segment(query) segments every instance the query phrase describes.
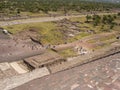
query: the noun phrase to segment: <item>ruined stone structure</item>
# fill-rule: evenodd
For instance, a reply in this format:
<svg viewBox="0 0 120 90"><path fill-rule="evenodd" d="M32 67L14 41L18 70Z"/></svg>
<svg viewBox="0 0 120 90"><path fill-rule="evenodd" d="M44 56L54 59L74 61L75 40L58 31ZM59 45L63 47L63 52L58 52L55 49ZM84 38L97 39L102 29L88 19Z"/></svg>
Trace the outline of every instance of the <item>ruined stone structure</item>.
<svg viewBox="0 0 120 90"><path fill-rule="evenodd" d="M24 59L24 62L31 66L33 69L46 66L56 63L60 63L66 61L63 57L56 53L51 51L47 52L45 52L40 55L35 56L27 58Z"/></svg>

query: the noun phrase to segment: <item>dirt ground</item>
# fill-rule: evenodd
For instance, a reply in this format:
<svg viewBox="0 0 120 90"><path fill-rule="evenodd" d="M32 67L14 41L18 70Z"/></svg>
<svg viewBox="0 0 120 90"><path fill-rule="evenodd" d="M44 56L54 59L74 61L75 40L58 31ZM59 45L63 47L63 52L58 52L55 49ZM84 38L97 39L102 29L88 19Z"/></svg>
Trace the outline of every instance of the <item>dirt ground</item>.
<svg viewBox="0 0 120 90"><path fill-rule="evenodd" d="M1 43L0 48L0 62L9 62L17 60L20 60L24 58L36 55L41 53L44 52L44 47L43 49L40 45L36 44L32 44L28 42L25 42L20 40L14 41L16 40L9 39L3 40L5 39L0 39L0 45Z"/></svg>
<svg viewBox="0 0 120 90"><path fill-rule="evenodd" d="M34 18L30 19L32 18L28 19L18 20L10 21L5 22L7 21L2 21L0 22L0 26L6 26L20 24L33 23L38 22L42 22L55 21L61 20L65 18L79 17L83 17L87 15L73 15L71 16L65 16L51 17L46 17ZM107 15L110 13L99 13L99 15ZM116 13L112 13L110 14L114 14Z"/></svg>

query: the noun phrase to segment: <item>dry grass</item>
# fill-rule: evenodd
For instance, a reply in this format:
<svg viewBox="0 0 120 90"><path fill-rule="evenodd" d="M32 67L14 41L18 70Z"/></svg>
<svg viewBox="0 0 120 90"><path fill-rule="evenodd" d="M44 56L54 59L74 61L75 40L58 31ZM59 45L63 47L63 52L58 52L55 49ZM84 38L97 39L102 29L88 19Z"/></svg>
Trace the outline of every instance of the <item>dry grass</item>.
<svg viewBox="0 0 120 90"><path fill-rule="evenodd" d="M77 52L76 52L72 49L67 49L57 52L64 57L67 58L68 57L72 57L77 56Z"/></svg>

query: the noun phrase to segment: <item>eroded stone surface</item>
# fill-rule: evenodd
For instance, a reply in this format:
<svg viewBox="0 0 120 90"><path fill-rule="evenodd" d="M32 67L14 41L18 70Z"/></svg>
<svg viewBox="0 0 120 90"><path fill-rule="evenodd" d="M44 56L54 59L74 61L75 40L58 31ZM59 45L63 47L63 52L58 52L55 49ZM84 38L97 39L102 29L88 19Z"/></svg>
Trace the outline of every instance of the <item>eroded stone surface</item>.
<svg viewBox="0 0 120 90"><path fill-rule="evenodd" d="M119 63L120 56L120 52L119 54L113 55L106 58L102 59L99 60L88 64L73 68L69 70L64 71L48 76L38 79L31 81L25 84L14 89L12 90L120 90L120 72L119 68L120 62Z"/></svg>

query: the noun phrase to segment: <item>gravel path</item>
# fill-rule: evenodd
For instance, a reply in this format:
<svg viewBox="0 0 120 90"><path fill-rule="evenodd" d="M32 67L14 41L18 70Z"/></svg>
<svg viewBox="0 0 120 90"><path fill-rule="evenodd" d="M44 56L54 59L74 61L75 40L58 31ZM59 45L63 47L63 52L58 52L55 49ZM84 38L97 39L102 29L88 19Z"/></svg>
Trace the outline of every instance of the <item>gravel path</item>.
<svg viewBox="0 0 120 90"><path fill-rule="evenodd" d="M70 16L66 16L52 17L42 17L38 18L24 19L20 20L8 21L2 21L0 22L0 26L6 26L20 24L32 23L39 22L43 22L54 21L61 20L65 18L79 17L83 17L87 15L72 15ZM111 13L109 13L101 13L98 15L107 15ZM112 13L110 14L114 14L116 13ZM91 13L91 15L92 15L92 14Z"/></svg>

